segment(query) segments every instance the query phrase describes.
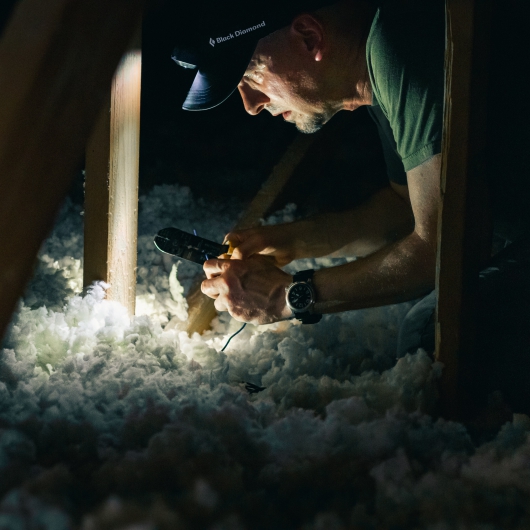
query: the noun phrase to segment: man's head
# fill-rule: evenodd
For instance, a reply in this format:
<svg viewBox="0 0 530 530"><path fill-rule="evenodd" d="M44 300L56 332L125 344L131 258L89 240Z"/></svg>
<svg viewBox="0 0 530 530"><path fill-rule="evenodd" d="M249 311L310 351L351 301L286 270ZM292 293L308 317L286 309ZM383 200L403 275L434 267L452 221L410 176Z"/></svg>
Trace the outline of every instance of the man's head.
<svg viewBox="0 0 530 530"><path fill-rule="evenodd" d="M174 58L181 65L188 61L199 65L199 71L183 107L187 110L206 110L224 101L237 86L247 112L254 115L265 109L274 115L282 115L285 120L294 123L300 131L308 133L315 132L337 112L343 109L353 110L366 102L366 90L369 86L365 65L363 44L366 39L368 14L374 12L361 0L346 0L331 6L311 11L296 10L290 2L287 9L276 3L276 12L244 32L224 30L226 40L209 38L209 46L205 47L206 33L200 36L201 48L197 46L190 53L182 48L176 50ZM298 5L323 5L326 1L302 0ZM259 19L256 14L248 20ZM235 24L231 19L227 27Z"/></svg>
<svg viewBox="0 0 530 530"><path fill-rule="evenodd" d="M286 121L294 123L301 132L312 133L321 128L340 109L340 103L331 98L333 81L330 76L331 65L327 59L330 49L329 36L320 17L312 13L304 13L296 16L290 26L281 29L263 38L259 42L248 67L238 86L246 111L254 116L265 109L275 116L282 115Z"/></svg>

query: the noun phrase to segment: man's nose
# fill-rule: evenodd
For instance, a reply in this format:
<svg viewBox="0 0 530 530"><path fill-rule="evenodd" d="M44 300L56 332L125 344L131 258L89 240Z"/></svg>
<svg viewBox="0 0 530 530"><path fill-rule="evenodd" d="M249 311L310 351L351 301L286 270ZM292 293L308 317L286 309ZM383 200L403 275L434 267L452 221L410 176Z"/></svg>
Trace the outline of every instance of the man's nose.
<svg viewBox="0 0 530 530"><path fill-rule="evenodd" d="M253 115L257 115L264 109L266 104L270 102L270 100L265 94L258 90L251 89L244 81L241 81L238 86L239 91L242 98L245 109L249 114Z"/></svg>

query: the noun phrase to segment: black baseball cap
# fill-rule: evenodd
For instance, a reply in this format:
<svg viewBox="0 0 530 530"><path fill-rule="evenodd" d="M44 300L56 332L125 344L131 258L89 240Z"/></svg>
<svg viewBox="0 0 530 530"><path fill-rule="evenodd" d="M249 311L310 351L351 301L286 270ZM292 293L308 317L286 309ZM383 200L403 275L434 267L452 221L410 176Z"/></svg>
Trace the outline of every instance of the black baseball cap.
<svg viewBox="0 0 530 530"><path fill-rule="evenodd" d="M191 111L208 110L222 103L232 94L246 71L259 40L273 32L290 24L297 14L333 3L325 0L269 0L260 6L249 2L245 6L239 1L217 1L207 5L196 0L198 7L189 9L186 15L179 16L179 26L176 30L176 44L171 57L181 67L198 70L182 108Z"/></svg>

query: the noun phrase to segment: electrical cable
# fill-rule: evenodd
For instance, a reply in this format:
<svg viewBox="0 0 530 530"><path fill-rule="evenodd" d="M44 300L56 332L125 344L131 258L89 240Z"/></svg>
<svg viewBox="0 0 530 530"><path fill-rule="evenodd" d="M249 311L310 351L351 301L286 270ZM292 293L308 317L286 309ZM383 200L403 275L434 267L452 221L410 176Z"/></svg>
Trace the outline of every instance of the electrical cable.
<svg viewBox="0 0 530 530"><path fill-rule="evenodd" d="M266 390L266 387L262 387L249 382L242 382L245 384L245 388L248 393L252 395L260 392ZM231 336L229 338L224 346L220 351L223 352L227 347L232 339L242 331L245 327L247 323L244 323L241 328L237 331Z"/></svg>
<svg viewBox="0 0 530 530"><path fill-rule="evenodd" d="M246 324L247 323L244 323L241 328L237 331L231 336L229 338L224 346L220 351L223 352L229 344L232 339L237 335L245 328Z"/></svg>

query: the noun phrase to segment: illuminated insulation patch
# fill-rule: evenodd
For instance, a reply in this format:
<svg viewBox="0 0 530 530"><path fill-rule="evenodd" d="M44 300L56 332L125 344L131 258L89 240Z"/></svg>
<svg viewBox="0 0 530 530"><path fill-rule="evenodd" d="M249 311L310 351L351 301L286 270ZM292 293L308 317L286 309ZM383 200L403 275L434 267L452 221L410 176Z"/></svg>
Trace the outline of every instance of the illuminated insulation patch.
<svg viewBox="0 0 530 530"><path fill-rule="evenodd" d="M231 226L235 213L194 200L185 188L164 186L141 198L138 301L139 315L130 322L121 306L104 300L104 285L95 285L85 297L72 295L80 288L81 215L71 204L64 210L52 235L43 247L37 272L3 346L0 368L0 528L83 529L193 529L302 528L312 530L362 528L527 528L530 524L529 419L519 415L490 442L475 448L463 426L431 418L428 414L436 402L435 382L441 370L423 351L396 361L394 352L397 330L409 304L327 316L315 327L286 322L270 326L246 326L221 354L220 349L241 324L222 314L208 334L189 338L179 327L165 332L163 328L170 318L186 319L184 295L198 269L184 262L178 267L155 251L151 237L161 227L175 225L219 241ZM278 214L275 221L292 219L293 208ZM245 382L266 390L249 394ZM297 266L302 269L319 264L306 260Z"/></svg>

